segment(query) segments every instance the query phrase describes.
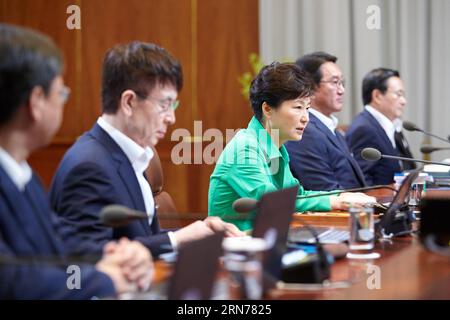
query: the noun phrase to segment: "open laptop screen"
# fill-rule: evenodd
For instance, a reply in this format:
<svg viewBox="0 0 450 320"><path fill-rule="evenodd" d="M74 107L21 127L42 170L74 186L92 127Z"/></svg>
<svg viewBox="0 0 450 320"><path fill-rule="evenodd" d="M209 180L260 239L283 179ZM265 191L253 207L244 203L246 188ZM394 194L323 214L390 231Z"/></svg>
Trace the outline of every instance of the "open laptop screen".
<svg viewBox="0 0 450 320"><path fill-rule="evenodd" d="M168 296L168 300L203 300L210 299L218 267L218 260L222 253L222 241L224 237L224 233L220 232L203 239L197 240L189 243L180 249L175 267L174 273L169 285Z"/></svg>
<svg viewBox="0 0 450 320"><path fill-rule="evenodd" d="M411 171L407 177L403 181L397 193L394 197L392 202L383 216L381 220L381 226L384 230L383 232L386 234L391 234L399 235L403 233L409 233L410 227L406 224L410 223L406 216L408 212L402 209L407 205L407 201L410 191L412 185L420 173L421 169L416 169L418 170Z"/></svg>
<svg viewBox="0 0 450 320"><path fill-rule="evenodd" d="M268 251L264 259L263 267L265 271L264 290L272 288L280 278L282 269L282 257L288 247L286 246L289 228L293 213L295 212L295 203L298 190L298 185L293 187L284 189L277 191L264 194L258 203L257 212L254 223L252 236L265 239L272 249Z"/></svg>

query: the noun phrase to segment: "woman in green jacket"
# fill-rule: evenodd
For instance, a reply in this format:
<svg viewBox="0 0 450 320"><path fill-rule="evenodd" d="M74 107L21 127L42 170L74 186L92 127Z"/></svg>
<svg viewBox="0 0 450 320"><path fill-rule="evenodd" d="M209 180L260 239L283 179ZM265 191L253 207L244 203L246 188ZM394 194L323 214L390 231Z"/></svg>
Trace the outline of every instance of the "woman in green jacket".
<svg viewBox="0 0 450 320"><path fill-rule="evenodd" d="M264 67L252 82L250 90L250 100L254 115L248 125L247 129L241 130L235 136L227 145L219 158L214 171L210 178L208 202L208 214L218 216L236 225L242 230L248 230L252 228L252 219L250 215L247 219L232 219L238 215L232 208L234 200L244 197L259 199L264 193L299 185L298 196L321 193L317 191L305 191L296 178L294 178L289 168L289 156L283 144L290 140L300 140L304 130L309 120L308 111L313 90L313 84L308 75L295 64L275 62ZM343 193L338 196L326 196L307 199L296 199L296 210L300 212L309 211L326 211L347 209L348 203L358 203L375 202L375 198L359 193Z"/></svg>

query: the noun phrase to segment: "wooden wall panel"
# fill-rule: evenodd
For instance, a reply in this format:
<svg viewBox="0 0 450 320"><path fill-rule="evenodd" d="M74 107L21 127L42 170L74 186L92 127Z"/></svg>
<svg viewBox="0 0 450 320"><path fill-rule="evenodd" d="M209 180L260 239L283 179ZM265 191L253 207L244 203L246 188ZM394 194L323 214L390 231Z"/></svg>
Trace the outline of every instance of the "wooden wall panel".
<svg viewBox="0 0 450 320"><path fill-rule="evenodd" d="M194 120L202 120L203 132L209 128L217 128L225 132L226 128L235 129L245 127L251 114L247 101L241 96L237 76L250 69L247 56L252 52L258 52L258 0L235 1L197 0L130 0L126 1L120 0L0 0L0 21L18 24L35 28L49 34L63 50L66 61L65 81L72 90L71 99L66 106L62 128L51 145L32 156L30 163L41 176L45 184L49 185L55 169L64 152L83 131L89 130L101 112L100 95L101 65L106 50L115 44L136 40L154 42L166 48L182 62L184 74L184 86L180 95L181 105L176 114L177 121L157 147L163 166L165 177L165 188L173 197L180 212L206 213L209 178L214 166L205 164L175 165L171 160L171 149L179 142L170 140L171 134L176 128L186 128L193 134ZM81 7L81 30L67 30L66 25L66 7L75 3ZM199 141L203 147L209 143Z"/></svg>
<svg viewBox="0 0 450 320"><path fill-rule="evenodd" d="M245 128L252 114L248 101L241 95L238 77L245 72L250 70L248 59L249 53L259 51L258 42L258 0L232 1L228 0L223 1L198 0L198 50L198 76L197 80L198 92L198 112L194 120L202 120L203 132L210 128L218 128L222 133L225 141L225 129L232 129ZM202 165L193 165L195 170L190 170L190 182L194 184L200 192L196 193L191 200L197 211L207 212L209 178L215 165ZM207 141L203 141L203 148L210 143Z"/></svg>
<svg viewBox="0 0 450 320"><path fill-rule="evenodd" d="M65 79L66 85L72 89L72 95L65 107L64 118L63 123L59 132L54 139L59 142L68 142L72 141L79 131L78 120L73 115L73 110L76 109L76 90L74 93L76 70L76 53L75 48L77 31L68 30L66 26L66 20L68 16L66 13L66 8L75 1L67 0L38 0L34 1L10 0L0 0L0 21L4 22L17 24L33 28L50 35L58 45L62 49L66 63L65 68Z"/></svg>
<svg viewBox="0 0 450 320"><path fill-rule="evenodd" d="M100 113L100 88L102 60L107 50L117 43L125 43L135 40L153 42L164 47L182 62L185 74L189 75L190 53L190 1L186 0L145 1L137 0L110 0L106 2L102 0L83 1L82 8L83 16L82 41L83 76L82 95L83 115L83 130L89 129L95 121ZM178 123L185 126L192 116L184 109L181 114L177 113ZM183 103L188 100L190 81L186 81L185 86L181 94L180 98Z"/></svg>

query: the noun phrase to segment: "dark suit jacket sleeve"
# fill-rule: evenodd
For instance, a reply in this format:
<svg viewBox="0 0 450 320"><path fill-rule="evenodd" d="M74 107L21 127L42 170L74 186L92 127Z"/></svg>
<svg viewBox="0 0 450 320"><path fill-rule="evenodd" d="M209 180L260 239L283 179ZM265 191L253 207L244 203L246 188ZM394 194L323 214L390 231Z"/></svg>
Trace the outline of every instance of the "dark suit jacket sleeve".
<svg viewBox="0 0 450 320"><path fill-rule="evenodd" d="M169 236L168 237L167 231L161 229L160 226L159 221L156 210L150 226L152 231L152 236L137 236L132 239L140 242L150 250L153 256L158 256L161 254L173 251Z"/></svg>
<svg viewBox="0 0 450 320"><path fill-rule="evenodd" d="M103 225L99 218L99 213L104 206L114 203L117 196L108 176L103 171L99 165L95 163L86 163L74 168L68 173L59 190L52 189L52 193L57 194L57 198L52 196L52 200L57 199L57 203L52 203L52 207L60 215L58 230L62 236L65 243L68 247L69 251L73 253L91 253L101 254L103 246L114 237L112 228Z"/></svg>
<svg viewBox="0 0 450 320"><path fill-rule="evenodd" d="M94 297L115 297L115 292L114 285L108 276L96 270L92 267L80 266L80 289L69 290L67 286L67 281L73 273L66 273L67 267L60 267L45 265L14 265L7 262L0 263L0 299L90 299ZM4 259L7 257L14 257L14 253L3 240L0 232L0 256Z"/></svg>
<svg viewBox="0 0 450 320"><path fill-rule="evenodd" d="M366 181L368 185L374 185L373 177L368 172L376 165L376 161L370 161L364 160L361 156L361 151L365 148L370 147L375 148L379 148L376 143L379 139L373 131L363 126L359 126L352 130L351 134L346 136L347 142L353 154L355 159L364 173Z"/></svg>
<svg viewBox="0 0 450 320"><path fill-rule="evenodd" d="M157 257L161 254L173 251L173 248L171 244L170 239L167 232L163 230L150 236L139 236L132 239L140 242L150 250L153 256ZM158 220L155 213L152 223L152 227L155 222L159 225Z"/></svg>
<svg viewBox="0 0 450 320"><path fill-rule="evenodd" d="M333 170L330 166L329 153L325 143L320 143L320 140L316 139L313 137L304 137L302 141L296 142L290 142L285 145L289 153L290 159L290 167L293 174L306 189L317 190L331 190L342 189L336 178Z"/></svg>
<svg viewBox="0 0 450 320"><path fill-rule="evenodd" d="M120 197L114 187L114 183L99 163L84 163L75 167L68 173L59 190L51 190L58 195L52 198L52 207L57 211L61 218L60 225L69 224L72 228L65 228L63 239L72 253L95 253L100 254L104 245L109 241L113 240L113 229L102 224L99 218L99 214L103 207L119 202ZM142 242L155 255L171 250L170 241L168 234L160 230L158 218L155 213L151 226L152 232L152 236L133 237L133 239Z"/></svg>

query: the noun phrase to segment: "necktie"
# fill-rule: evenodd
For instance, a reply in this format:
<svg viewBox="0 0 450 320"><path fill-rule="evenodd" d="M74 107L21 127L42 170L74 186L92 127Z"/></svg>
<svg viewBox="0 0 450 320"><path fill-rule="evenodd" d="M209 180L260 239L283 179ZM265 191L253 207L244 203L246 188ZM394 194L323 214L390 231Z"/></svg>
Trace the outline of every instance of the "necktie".
<svg viewBox="0 0 450 320"><path fill-rule="evenodd" d="M403 157L412 158L412 154L408 146L408 144L401 131L400 132L396 131L395 130L394 137L397 151L399 155L399 156ZM408 161L402 161L402 164L403 170L412 170L416 168L416 164L414 162Z"/></svg>
<svg viewBox="0 0 450 320"><path fill-rule="evenodd" d="M337 140L342 147L342 150L348 155L348 159L351 164L356 176L357 176L360 182L360 186L362 187L367 186L364 175L358 164L351 154L350 153L348 146L342 134L336 129L335 131L335 135Z"/></svg>

